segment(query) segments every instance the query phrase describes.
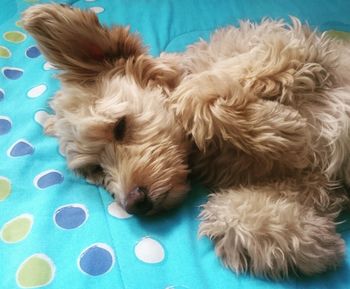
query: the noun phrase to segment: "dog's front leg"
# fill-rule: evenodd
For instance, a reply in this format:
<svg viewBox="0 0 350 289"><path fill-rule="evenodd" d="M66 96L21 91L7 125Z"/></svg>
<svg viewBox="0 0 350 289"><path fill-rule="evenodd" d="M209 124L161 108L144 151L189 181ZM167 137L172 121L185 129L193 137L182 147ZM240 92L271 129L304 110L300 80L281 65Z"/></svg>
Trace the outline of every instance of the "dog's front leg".
<svg viewBox="0 0 350 289"><path fill-rule="evenodd" d="M191 135L198 148L204 152L211 143L222 144L230 144L250 155L286 163L299 168L305 167L310 160L307 152L309 136L306 120L294 109L278 102L260 99L251 94L238 82L233 81L230 76L223 73L216 75L211 71L206 71L187 78L180 83L170 98L174 112L186 131Z"/></svg>
<svg viewBox="0 0 350 289"><path fill-rule="evenodd" d="M206 235L215 242L216 253L221 257L225 265L238 273L248 272L254 275L277 279L286 277L291 273L299 273L309 275L319 273L337 266L342 261L344 253L344 242L336 232L334 220L325 214L319 213L311 206L307 206L287 197L289 188L284 188L285 196L276 190L281 189L281 185L270 184L263 187L251 187L225 190L211 196L201 214L200 235Z"/></svg>

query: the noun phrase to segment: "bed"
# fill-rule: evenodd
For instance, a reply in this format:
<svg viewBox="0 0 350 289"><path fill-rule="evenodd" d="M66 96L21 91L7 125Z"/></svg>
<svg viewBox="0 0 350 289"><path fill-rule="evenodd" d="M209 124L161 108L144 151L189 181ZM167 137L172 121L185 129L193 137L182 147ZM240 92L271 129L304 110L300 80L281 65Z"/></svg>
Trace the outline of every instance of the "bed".
<svg viewBox="0 0 350 289"><path fill-rule="evenodd" d="M59 150L57 140L43 134L42 123L51 112L46 103L59 87L58 80L53 77L57 72L53 66L44 59L31 37L21 28L20 13L31 5L50 1L28 0L2 0L0 12L0 244L0 289L26 288L121 289L158 289L303 288L350 288L350 216L343 215L338 229L347 243L347 256L343 265L335 271L308 278L292 278L287 281L270 281L245 275L236 275L222 265L215 255L212 243L206 238L197 238L199 206L206 200L206 189L195 183L189 198L180 208L159 217L140 219L125 213L102 188L89 184L68 170L63 156ZM154 56L163 51L171 52L183 50L187 45L201 38L207 39L212 31L219 27L238 24L239 19L260 20L264 17L283 18L294 15L321 31L327 31L335 37L350 41L350 3L346 0L296 0L292 1L272 0L161 0L91 0L69 1L55 1L93 10L104 24L128 25L140 34Z"/></svg>

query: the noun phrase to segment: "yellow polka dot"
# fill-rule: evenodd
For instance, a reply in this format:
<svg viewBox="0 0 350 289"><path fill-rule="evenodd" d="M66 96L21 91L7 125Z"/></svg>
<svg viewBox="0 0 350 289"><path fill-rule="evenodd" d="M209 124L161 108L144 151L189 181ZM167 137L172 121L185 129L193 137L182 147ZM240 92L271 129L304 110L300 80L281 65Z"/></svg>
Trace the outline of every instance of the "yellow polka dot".
<svg viewBox="0 0 350 289"><path fill-rule="evenodd" d="M11 184L9 180L7 178L3 177L0 176L0 201L2 201L6 199L9 195L11 192Z"/></svg>
<svg viewBox="0 0 350 289"><path fill-rule="evenodd" d="M23 27L23 21L21 20L19 20L15 22L15 25L18 27Z"/></svg>
<svg viewBox="0 0 350 289"><path fill-rule="evenodd" d="M19 43L23 42L26 38L26 35L23 33L19 31L7 31L9 32L5 32L3 36L5 40L6 40L13 43Z"/></svg>
<svg viewBox="0 0 350 289"><path fill-rule="evenodd" d="M3 46L0 46L0 58L9 58L11 55L11 53L9 49Z"/></svg>
<svg viewBox="0 0 350 289"><path fill-rule="evenodd" d="M20 287L25 288L41 287L49 284L53 280L55 273L55 268L54 264L51 259L47 256L43 254L34 254L28 258L22 263L17 271L16 277L17 283Z"/></svg>
<svg viewBox="0 0 350 289"><path fill-rule="evenodd" d="M31 230L33 222L33 218L32 215L28 214L23 214L21 215L16 217L5 224L2 229L1 232L0 236L3 241L7 243L15 243L19 242L23 240L27 237Z"/></svg>
<svg viewBox="0 0 350 289"><path fill-rule="evenodd" d="M341 31L331 30L327 32L327 36L328 35L337 39L340 39L350 41L350 32Z"/></svg>

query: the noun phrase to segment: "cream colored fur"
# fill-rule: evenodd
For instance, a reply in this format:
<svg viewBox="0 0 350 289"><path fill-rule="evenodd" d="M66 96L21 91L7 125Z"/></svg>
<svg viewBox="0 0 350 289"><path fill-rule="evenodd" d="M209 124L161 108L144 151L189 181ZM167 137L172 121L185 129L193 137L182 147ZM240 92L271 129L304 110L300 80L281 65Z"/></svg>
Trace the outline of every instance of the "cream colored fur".
<svg viewBox="0 0 350 289"><path fill-rule="evenodd" d="M183 54L163 54L158 59L148 56L138 37L122 27L108 28L101 26L93 13L57 5L38 5L27 10L23 16L24 27L31 33L48 59L61 70L62 87L50 103L55 113L46 123L46 132L58 138L70 168L93 182L104 186L125 209L136 188L141 188L151 206L147 215L177 205L185 196L189 188L188 179L189 174L211 188L212 192L201 213L200 234L208 236L215 242L216 251L226 265L235 271L273 278L285 278L291 273L311 275L337 267L342 261L344 253L344 242L335 230L335 218L349 202L342 185L350 183L349 141L350 99L350 46L312 31L293 17L291 26L279 21L265 20L258 24L243 21L239 27L229 27L216 31L209 42L201 41L191 46Z"/></svg>

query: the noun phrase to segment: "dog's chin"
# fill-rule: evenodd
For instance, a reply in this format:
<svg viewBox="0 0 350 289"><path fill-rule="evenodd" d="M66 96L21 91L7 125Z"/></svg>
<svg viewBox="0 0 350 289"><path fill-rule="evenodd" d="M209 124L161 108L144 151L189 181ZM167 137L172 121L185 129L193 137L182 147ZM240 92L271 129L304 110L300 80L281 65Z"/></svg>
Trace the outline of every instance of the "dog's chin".
<svg viewBox="0 0 350 289"><path fill-rule="evenodd" d="M183 190L179 191L179 190L174 191L172 190L165 192L162 197L163 197L161 201L157 203L156 201L156 204L152 210L150 211L148 215L152 215L159 214L166 212L170 210L173 210L177 208L182 204L186 197L190 189L190 185L185 185Z"/></svg>

